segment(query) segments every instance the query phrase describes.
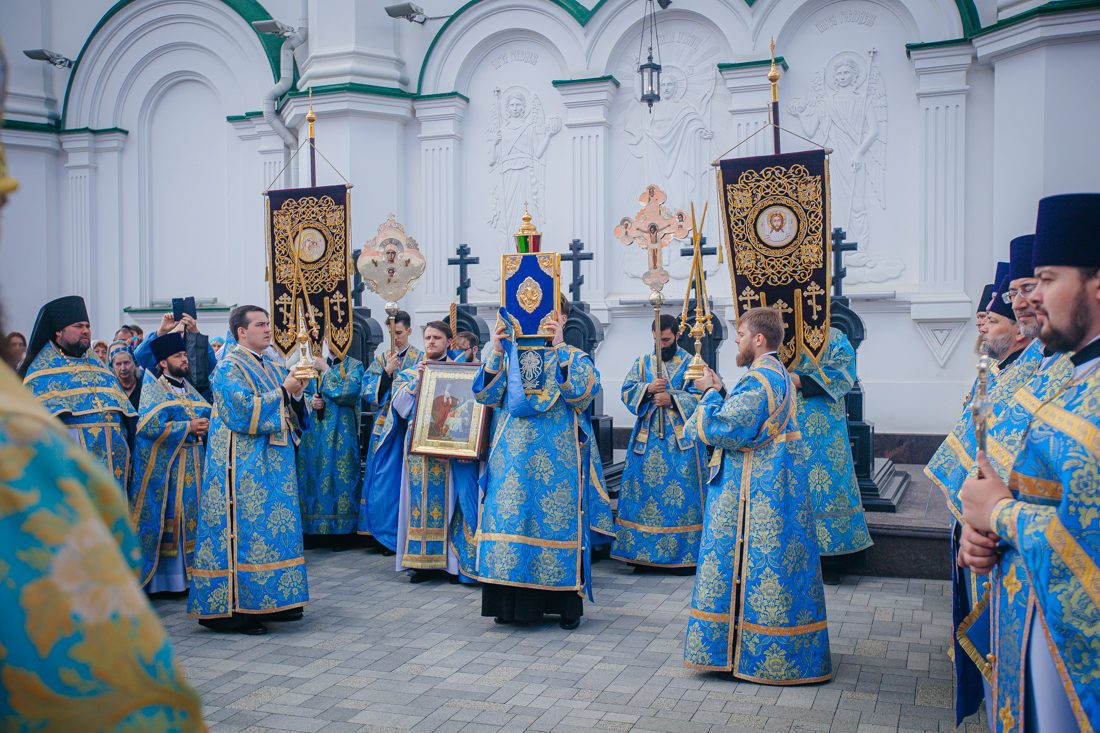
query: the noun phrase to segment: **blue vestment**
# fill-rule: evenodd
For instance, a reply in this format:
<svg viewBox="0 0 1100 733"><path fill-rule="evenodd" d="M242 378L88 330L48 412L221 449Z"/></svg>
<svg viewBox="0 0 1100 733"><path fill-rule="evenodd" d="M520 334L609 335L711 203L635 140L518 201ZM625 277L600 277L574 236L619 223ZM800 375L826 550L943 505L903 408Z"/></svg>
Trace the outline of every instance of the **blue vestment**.
<svg viewBox="0 0 1100 733"><path fill-rule="evenodd" d="M307 387L304 399L308 402L314 394L320 393L325 402L322 419L317 420L315 412L310 430L303 434L297 458L302 531L307 534L347 534L356 532L361 496L362 481L359 442L360 404L364 371L362 363L351 357L346 357L330 367L321 378L319 387L313 379Z"/></svg>
<svg viewBox="0 0 1100 733"><path fill-rule="evenodd" d="M793 388L786 370L774 353L758 357L724 401L716 391L706 394L684 429L716 449L710 464L714 467L706 501L703 536L687 630L685 664L700 670L731 670L735 677L765 684L796 684L830 680L832 673L824 595L814 519L807 490L805 450L798 429Z"/></svg>
<svg viewBox="0 0 1100 733"><path fill-rule="evenodd" d="M463 572L487 583L555 591L590 592L590 551L592 544L612 541L614 534L613 520L593 431L585 412L600 388L600 377L587 353L567 345L524 349L521 356L508 340L511 352L506 356L491 349L474 383L476 401L494 408L489 457L480 483L485 492L480 521L475 533L467 516L464 529L452 528L457 548L472 541L476 546L458 553Z"/></svg>
<svg viewBox="0 0 1100 733"><path fill-rule="evenodd" d="M211 385L215 400L199 507L199 524L187 615L201 619L227 617L235 613L267 613L307 605L308 599L294 450L298 430L302 428L281 387L288 370L270 361L266 355L259 358L243 347L236 347L218 363Z"/></svg>
<svg viewBox="0 0 1100 733"><path fill-rule="evenodd" d="M127 520L127 506L119 487L95 458L66 438L66 430L32 397L6 365L0 364L0 566L3 570L0 599L4 622L0 626L0 728L12 732L126 730L164 733L205 731L199 697L183 678L161 622L143 594L135 574L142 557Z"/></svg>
<svg viewBox="0 0 1100 733"><path fill-rule="evenodd" d="M122 488L128 487L130 476L130 451L125 420L136 417L136 413L114 374L104 367L91 352L81 357L71 357L62 353L53 342L49 342L41 350L28 368L24 383L51 414L67 426L71 437L100 460Z"/></svg>
<svg viewBox="0 0 1100 733"><path fill-rule="evenodd" d="M996 731L1019 730L1034 712L1025 709L1024 696L1033 680L1025 680L1028 665L1035 663L1020 651L1024 643L1032 644L1029 635L1042 634L1055 666L1078 727L1083 731L1100 730L1100 486L1100 369L1094 364L1092 371L1036 393L1031 388L1018 391L1015 401L1031 415L1007 484L1017 499L1000 501L991 516L992 528L1009 546L990 580L996 591L991 600L995 654L992 679L996 697Z"/></svg>
<svg viewBox="0 0 1100 733"><path fill-rule="evenodd" d="M393 380L386 388L384 376L385 356L385 352L377 355L364 376L362 398L378 407L366 457L357 528L358 534L371 535L384 546L396 551L400 480L403 460L402 449L407 423L405 419L393 414L390 405L394 389ZM410 344L402 356L393 376L394 381L402 371L416 366L423 358L423 352Z"/></svg>
<svg viewBox="0 0 1100 733"><path fill-rule="evenodd" d="M626 464L623 471L616 520L616 537L611 553L614 558L636 564L669 567L694 567L697 562L706 492L704 478L706 457L705 446L693 436L685 434L684 425L697 406L699 391L685 377L690 354L679 347L672 359L662 364L662 376L667 380L666 389L672 401L669 408L656 408L646 387L655 379L655 354L648 354L636 360L623 384L621 396L625 405L637 418L627 449ZM663 413L664 435L658 435L658 412Z"/></svg>
<svg viewBox="0 0 1100 733"><path fill-rule="evenodd" d="M862 507L858 482L855 475L847 424L846 397L855 382L855 352L845 335L837 329L830 328L829 342L818 363L814 364L803 351L800 360L790 371L804 377L803 390L796 391L797 417L807 455L807 474L811 504L814 513L820 554L826 556L854 553L872 545ZM820 387L823 393L807 396L810 380Z"/></svg>
<svg viewBox="0 0 1100 733"><path fill-rule="evenodd" d="M210 418L212 409L190 383L183 381L184 395L175 392L165 376L155 377L149 372L144 382L139 419L135 440L135 467L131 498L134 520L142 553L141 584L148 585L162 557L178 557L182 551L185 569L191 569L198 521L198 501L205 461L205 448L201 438L188 432L190 420Z"/></svg>

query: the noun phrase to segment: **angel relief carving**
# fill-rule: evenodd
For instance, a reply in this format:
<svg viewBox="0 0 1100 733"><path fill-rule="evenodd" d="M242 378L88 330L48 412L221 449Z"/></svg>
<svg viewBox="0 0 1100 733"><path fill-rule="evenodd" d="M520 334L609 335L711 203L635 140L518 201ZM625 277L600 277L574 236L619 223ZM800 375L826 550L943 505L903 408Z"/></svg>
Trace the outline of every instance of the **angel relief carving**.
<svg viewBox="0 0 1100 733"><path fill-rule="evenodd" d="M857 242L860 248L846 256L847 282L882 282L899 276L905 266L901 260L873 253L873 240L867 209L869 199L886 209L887 98L885 83L874 60L875 49L871 48L865 57L853 52L840 52L815 73L808 97L792 97L787 103L787 112L798 117L806 135L818 144L834 149L830 169L832 226L844 228L848 240Z"/></svg>
<svg viewBox="0 0 1100 733"><path fill-rule="evenodd" d="M556 116L547 118L538 96L521 86L514 86L502 91L494 88L494 103L490 113L489 140L489 163L493 185L491 200L493 207L488 223L497 233L496 238L500 254L512 251L512 237L522 223L525 205L537 227L545 223L541 216L545 183L545 154L551 138L562 129L561 119ZM474 282L473 287L484 292L497 292L499 288L499 269L489 265Z"/></svg>

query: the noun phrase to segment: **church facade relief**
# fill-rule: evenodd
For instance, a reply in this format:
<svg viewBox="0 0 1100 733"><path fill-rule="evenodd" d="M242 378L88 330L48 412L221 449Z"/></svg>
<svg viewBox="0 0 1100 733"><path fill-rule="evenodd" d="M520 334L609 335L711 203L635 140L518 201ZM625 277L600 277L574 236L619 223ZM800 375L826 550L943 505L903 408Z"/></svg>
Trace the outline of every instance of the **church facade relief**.
<svg viewBox="0 0 1100 733"><path fill-rule="evenodd" d="M831 198L831 224L846 230L847 240L859 243L858 250L846 256L847 278L852 284L884 282L898 277L905 268L904 261L876 251L868 210L869 205L887 209L887 126L888 120L886 84L875 61L876 48L871 48L864 54L854 51L841 51L816 71L809 90L802 96L791 97L786 104L787 113L798 118L804 134L818 144L833 150L830 160Z"/></svg>
<svg viewBox="0 0 1100 733"><path fill-rule="evenodd" d="M667 194L667 207L689 210L692 201L700 214L703 202L714 196L714 176L710 162L728 146L729 134L729 94L718 73L717 64L725 58L722 46L711 31L697 22L674 20L662 23L659 37L662 63L661 100L650 111L640 100L636 45L625 47L614 74L622 82L613 106L612 179L616 183L612 198L616 219L636 208L636 189L653 183ZM678 241L660 251L671 280L667 294L683 294L690 271L690 258L680 257L680 248L688 245L688 240ZM648 269L646 259L619 253L622 275L616 289L626 292L637 292ZM720 228L706 225L709 246L718 242ZM705 263L709 275L719 269L717 258L709 257Z"/></svg>
<svg viewBox="0 0 1100 733"><path fill-rule="evenodd" d="M492 209L488 222L496 233L495 239L501 254L512 250L512 238L525 211L530 212L535 227L542 226L546 169L544 158L552 137L560 132L562 124L559 116L547 117L538 96L522 86L512 86L502 92L498 87L493 90L489 130L489 160Z"/></svg>

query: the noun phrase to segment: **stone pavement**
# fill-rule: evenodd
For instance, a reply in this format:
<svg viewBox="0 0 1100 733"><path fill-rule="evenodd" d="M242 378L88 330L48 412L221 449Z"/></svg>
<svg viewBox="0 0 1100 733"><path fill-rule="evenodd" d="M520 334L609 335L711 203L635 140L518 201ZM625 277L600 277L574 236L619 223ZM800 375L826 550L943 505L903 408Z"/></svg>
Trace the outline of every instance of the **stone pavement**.
<svg viewBox="0 0 1100 733"><path fill-rule="evenodd" d="M311 603L302 622L271 624L271 633L261 637L214 634L185 616L185 600L155 601L187 676L200 692L212 733L281 731L386 733L396 730L442 733L641 731L676 733L732 733L743 730L884 732L888 731L953 731L952 670L947 654L950 630L950 588L945 582L847 576L841 586L825 586L834 671L832 682L811 686L774 687L733 681L683 667L682 656L693 578L634 573L622 563L606 560L594 565L596 603L587 603L580 629L566 633L555 622L505 627L480 616L480 590L435 581L414 585L393 571L393 559L359 550L338 553L322 549L307 551Z"/></svg>

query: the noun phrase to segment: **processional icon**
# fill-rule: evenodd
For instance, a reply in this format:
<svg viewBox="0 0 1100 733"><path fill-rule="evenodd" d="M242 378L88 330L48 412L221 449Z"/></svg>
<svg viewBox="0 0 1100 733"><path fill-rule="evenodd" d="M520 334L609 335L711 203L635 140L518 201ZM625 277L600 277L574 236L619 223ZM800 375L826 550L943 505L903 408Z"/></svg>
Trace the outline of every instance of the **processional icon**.
<svg viewBox="0 0 1100 733"><path fill-rule="evenodd" d="M377 236L366 243L357 263L357 267L368 288L386 299L385 311L388 315L392 350L394 335L394 318L398 310L397 301L413 289L426 268L426 262L415 239L406 235L403 225L395 221L392 212L383 224L379 226Z"/></svg>

